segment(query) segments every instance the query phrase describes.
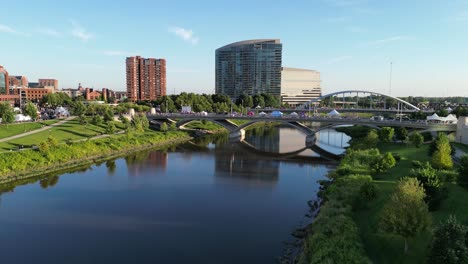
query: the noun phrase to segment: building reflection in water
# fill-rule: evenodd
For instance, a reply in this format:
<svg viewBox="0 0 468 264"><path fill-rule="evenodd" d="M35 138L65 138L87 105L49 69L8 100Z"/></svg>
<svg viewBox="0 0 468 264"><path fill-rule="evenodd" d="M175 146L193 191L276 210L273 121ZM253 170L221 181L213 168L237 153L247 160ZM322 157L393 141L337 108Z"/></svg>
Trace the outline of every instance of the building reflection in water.
<svg viewBox="0 0 468 264"><path fill-rule="evenodd" d="M215 148L215 175L218 180L246 180L252 183L259 184L274 185L277 183L279 176L279 162L277 161L263 158L251 153L241 150L236 144L232 144L230 148Z"/></svg>
<svg viewBox="0 0 468 264"><path fill-rule="evenodd" d="M144 175L148 174L147 172L153 172L149 173L155 175L159 172L165 172L167 165L167 160L168 156L166 152L158 151L141 151L137 153L126 157L125 159L128 171L128 175L134 177L140 175Z"/></svg>

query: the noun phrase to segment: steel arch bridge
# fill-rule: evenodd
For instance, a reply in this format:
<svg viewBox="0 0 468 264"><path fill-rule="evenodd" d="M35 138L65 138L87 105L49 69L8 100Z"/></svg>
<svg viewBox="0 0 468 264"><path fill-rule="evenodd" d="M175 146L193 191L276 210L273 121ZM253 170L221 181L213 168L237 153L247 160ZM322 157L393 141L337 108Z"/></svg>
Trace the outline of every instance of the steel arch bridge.
<svg viewBox="0 0 468 264"><path fill-rule="evenodd" d="M299 109L303 109L313 104L317 103L326 98L329 98L338 95L343 95L343 99L345 96L345 94L352 94L356 93L358 98L360 93L363 94L369 94L372 101L372 95L375 95L384 97L396 100L396 101L409 107L414 110L418 111L421 109L416 106L408 102L396 97L389 95L377 92L360 90L343 90L345 91L340 91L320 96L320 97L313 99L308 102L301 105L296 108Z"/></svg>

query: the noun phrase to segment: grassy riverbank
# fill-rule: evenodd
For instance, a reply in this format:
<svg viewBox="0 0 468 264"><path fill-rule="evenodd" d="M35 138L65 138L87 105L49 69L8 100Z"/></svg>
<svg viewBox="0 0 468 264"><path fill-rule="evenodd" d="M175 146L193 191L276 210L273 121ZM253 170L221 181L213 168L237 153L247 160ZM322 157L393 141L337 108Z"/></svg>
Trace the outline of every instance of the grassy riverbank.
<svg viewBox="0 0 468 264"><path fill-rule="evenodd" d="M23 133L39 129L43 127L43 126L47 126L58 122L61 120L53 119L55 120L49 120L38 122L31 122L12 124L4 125L6 124L1 124L0 127L0 139L6 138L12 136L22 133Z"/></svg>
<svg viewBox="0 0 468 264"><path fill-rule="evenodd" d="M443 181L448 195L430 214L432 221L432 227L409 239L409 251L405 254L403 237L393 235L380 231L379 222L383 207L390 199L399 180L403 177L411 175L411 170L415 168L413 161L429 162L431 158L428 153L429 145L423 145L419 148L410 145L380 142L377 146L378 153L391 153L399 159L394 167L382 172L375 171L372 160L376 154L372 155L369 150L348 150L346 155L336 170L330 175L334 180L323 193L324 203L317 218L309 229L309 234L306 240L304 252L301 258L301 263L317 263L330 262L339 263L342 259L347 261L342 263L419 263L426 263L430 251L429 247L432 241L432 229L442 221L448 219L449 215L454 215L463 223L468 223L468 207L465 203L468 199L468 190L462 187L456 183L457 169L437 171L438 178ZM363 196L362 186L366 185L367 180L375 189L376 196L371 198ZM353 136L362 136L367 129L357 128L339 128ZM370 174L368 178L363 174Z"/></svg>
<svg viewBox="0 0 468 264"><path fill-rule="evenodd" d="M88 118L88 123L85 125L80 124L78 119L71 120L65 123L47 130L5 142L0 143L0 151L8 151L11 149L17 149L19 145L25 148L30 148L38 144L49 136L53 137L60 143L65 143L63 142L85 139L106 133L106 124L95 125L90 122L92 118ZM113 122L117 129L117 130L125 128L121 122ZM24 133L20 131L15 134ZM35 125L39 125L39 123L34 123Z"/></svg>
<svg viewBox="0 0 468 264"><path fill-rule="evenodd" d="M67 144L63 144L52 147L47 152L41 152L37 150L29 150L18 152L5 153L0 156L0 183L8 182L54 171L83 165L93 163L100 160L104 160L113 157L131 153L140 150L159 146L169 144L182 142L190 139L187 133L179 131L165 132L146 131L143 133L136 133L136 132L118 135L114 135L110 137Z"/></svg>

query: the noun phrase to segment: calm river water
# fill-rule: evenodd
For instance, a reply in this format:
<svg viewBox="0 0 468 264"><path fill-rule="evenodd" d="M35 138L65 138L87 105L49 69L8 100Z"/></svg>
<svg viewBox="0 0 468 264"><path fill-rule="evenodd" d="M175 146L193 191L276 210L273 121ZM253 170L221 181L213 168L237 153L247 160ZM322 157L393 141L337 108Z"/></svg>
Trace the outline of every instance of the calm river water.
<svg viewBox="0 0 468 264"><path fill-rule="evenodd" d="M275 263L277 257L283 254L285 241L293 241L291 233L294 229L309 222L307 200L316 200L316 194L319 188L318 180L326 179L326 173L333 168L325 164L303 160L275 160L271 157L257 156L237 144L229 143L226 136L213 138L205 138L163 151L148 151L59 175L51 175L36 182L15 187L13 191L3 192L0 197L0 254L2 263L269 263ZM301 149L304 145L304 136L298 131L286 128L256 129L247 133L247 141L256 147L275 152L285 152ZM331 131L333 137L341 137L339 133Z"/></svg>

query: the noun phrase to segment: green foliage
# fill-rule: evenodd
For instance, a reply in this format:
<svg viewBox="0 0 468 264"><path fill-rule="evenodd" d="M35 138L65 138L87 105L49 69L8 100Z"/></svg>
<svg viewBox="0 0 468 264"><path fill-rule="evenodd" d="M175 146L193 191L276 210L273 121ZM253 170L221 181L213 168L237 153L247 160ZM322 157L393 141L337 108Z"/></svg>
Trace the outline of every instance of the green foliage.
<svg viewBox="0 0 468 264"><path fill-rule="evenodd" d="M87 125L88 121L84 115L80 115L79 118L79 123L82 125Z"/></svg>
<svg viewBox="0 0 468 264"><path fill-rule="evenodd" d="M104 121L106 122L113 121L114 119L114 113L112 108L111 107L107 107L104 112Z"/></svg>
<svg viewBox="0 0 468 264"><path fill-rule="evenodd" d="M445 134L440 133L439 136L435 142L436 142L436 149L434 153L432 155L432 164L434 168L441 169L449 169L453 167L453 162L451 156L451 147L447 137L446 138Z"/></svg>
<svg viewBox="0 0 468 264"><path fill-rule="evenodd" d="M431 156L432 156L435 151L437 150L437 146L439 143L448 144L449 144L450 148L450 155L454 155L455 154L455 150L450 143L450 142L447 135L443 133L438 133L438 134L435 140L432 142L431 143L428 152L430 157Z"/></svg>
<svg viewBox="0 0 468 264"><path fill-rule="evenodd" d="M14 122L15 120L13 109L8 102L3 102L5 103L0 103L0 117L2 120L1 122L4 124L9 124Z"/></svg>
<svg viewBox="0 0 468 264"><path fill-rule="evenodd" d="M93 124L97 126L101 125L103 121L102 117L98 115L94 115L96 116L93 116L92 123Z"/></svg>
<svg viewBox="0 0 468 264"><path fill-rule="evenodd" d="M136 114L135 116L134 114L132 121L132 125L135 130L139 132L143 132L144 130L149 128L149 122L145 114Z"/></svg>
<svg viewBox="0 0 468 264"><path fill-rule="evenodd" d="M460 184L464 186L468 186L468 155L463 155L460 160L460 166L458 180Z"/></svg>
<svg viewBox="0 0 468 264"><path fill-rule="evenodd" d="M76 162L83 159L93 159L93 157L105 157L113 153L117 153L122 150L134 149L137 146L148 145L152 145L188 136L187 134L180 131L165 133L151 131L147 133L134 133L127 138L126 135L115 135L111 137L81 142L76 142L72 144L61 144L51 149L47 140L38 144L39 151L31 150L27 150L15 152L8 152L0 154L0 177L6 177L6 175L16 175L22 172L29 171L40 171L48 167L52 164L61 164L69 162Z"/></svg>
<svg viewBox="0 0 468 264"><path fill-rule="evenodd" d="M337 168L331 175L341 176L355 174L363 174L376 173L373 166L379 161L381 157L380 153L378 149L372 149L360 150L348 149L345 156L342 160Z"/></svg>
<svg viewBox="0 0 468 264"><path fill-rule="evenodd" d="M115 134L116 130L115 124L113 122L109 121L108 123L107 121L106 133L109 134Z"/></svg>
<svg viewBox="0 0 468 264"><path fill-rule="evenodd" d="M166 122L163 122L160 127L160 131L165 132L167 132L169 128L168 127Z"/></svg>
<svg viewBox="0 0 468 264"><path fill-rule="evenodd" d="M48 136L47 141L48 145L52 148L57 146L58 144L58 142L56 138L52 136Z"/></svg>
<svg viewBox="0 0 468 264"><path fill-rule="evenodd" d="M353 138L351 141L350 147L354 149L360 149L362 150L376 147L379 141L379 136L376 130L370 130L364 138Z"/></svg>
<svg viewBox="0 0 468 264"><path fill-rule="evenodd" d="M403 141L407 139L408 135L408 130L407 132L406 128L402 127L398 127L395 131L395 135L397 140L399 140Z"/></svg>
<svg viewBox="0 0 468 264"><path fill-rule="evenodd" d="M365 254L361 240L360 241L359 231L352 217L352 209L356 204L359 199L359 191L364 184L371 181L371 176L352 175L340 178L334 183L327 188L324 197L326 201L322 206L319 214L313 223L311 235L306 238L305 247L302 257L302 263L370 263Z"/></svg>
<svg viewBox="0 0 468 264"><path fill-rule="evenodd" d="M422 232L428 229L431 223L431 218L426 204L424 201L425 196L424 189L416 178L402 178L399 182L395 190L390 199L385 205L380 216L379 229L384 232L402 236L405 240L405 254L406 252L406 239L413 237Z"/></svg>
<svg viewBox="0 0 468 264"><path fill-rule="evenodd" d="M370 182L366 182L361 186L359 191L360 203L364 203L363 204L368 202L371 201L377 197L378 190L376 186L371 182L369 181Z"/></svg>
<svg viewBox="0 0 468 264"><path fill-rule="evenodd" d="M395 166L396 162L395 158L393 157L392 153L388 152L387 152L380 157L374 165L373 163L373 167L375 171L381 173L385 172L389 169Z"/></svg>
<svg viewBox="0 0 468 264"><path fill-rule="evenodd" d="M177 129L176 123L171 123L169 129L171 131L176 131Z"/></svg>
<svg viewBox="0 0 468 264"><path fill-rule="evenodd" d="M434 232L434 236L431 247L430 254L428 258L428 263L441 264L449 264L468 263L468 248L467 244L468 234L468 228L465 226L459 223L455 216L450 216L446 221L437 226Z"/></svg>
<svg viewBox="0 0 468 264"><path fill-rule="evenodd" d="M79 101L75 102L73 102L71 103L70 112L72 115L79 116L81 117L82 116L86 113L87 109L86 105Z"/></svg>
<svg viewBox="0 0 468 264"><path fill-rule="evenodd" d="M424 141L424 137L420 134L417 132L413 132L409 137L409 139L414 146L418 148L421 146Z"/></svg>
<svg viewBox="0 0 468 264"><path fill-rule="evenodd" d="M24 110L25 114L31 117L31 119L36 120L38 116L37 109L37 108L33 103L29 102L26 105Z"/></svg>
<svg viewBox="0 0 468 264"><path fill-rule="evenodd" d="M42 105L46 104L53 107L54 108L58 106L68 105L72 104L71 99L67 94L59 92L60 93L53 93L45 95L42 99L41 102Z"/></svg>
<svg viewBox="0 0 468 264"><path fill-rule="evenodd" d="M422 164L419 168L411 170L411 177L416 177L422 185L425 191L426 196L425 199L426 203L428 204L429 210L436 210L439 206L442 200L446 198L446 190L444 187L443 183L439 177L436 170L432 168L428 161Z"/></svg>
<svg viewBox="0 0 468 264"><path fill-rule="evenodd" d="M379 132L379 139L383 142L391 142L393 138L394 134L394 129L390 127L383 127Z"/></svg>

